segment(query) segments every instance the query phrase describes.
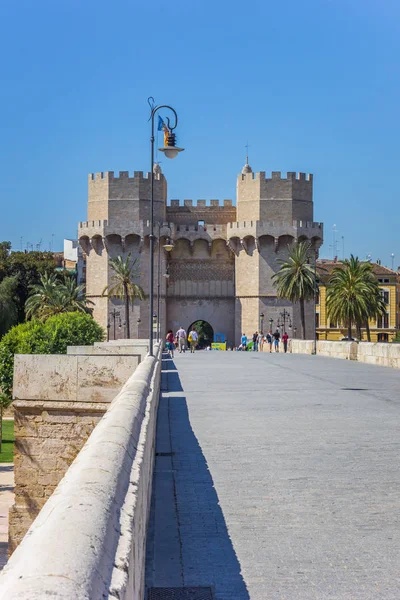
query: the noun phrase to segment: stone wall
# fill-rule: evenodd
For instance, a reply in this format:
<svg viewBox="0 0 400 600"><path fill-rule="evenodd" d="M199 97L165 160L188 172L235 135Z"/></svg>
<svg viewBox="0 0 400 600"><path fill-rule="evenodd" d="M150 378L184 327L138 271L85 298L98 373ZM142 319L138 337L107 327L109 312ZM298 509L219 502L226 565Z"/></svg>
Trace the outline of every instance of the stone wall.
<svg viewBox="0 0 400 600"><path fill-rule="evenodd" d="M317 341L317 352L319 355L350 360L357 360L357 350L358 346L357 342L349 342L321 341Z"/></svg>
<svg viewBox="0 0 400 600"><path fill-rule="evenodd" d="M400 344L385 343L351 342L321 341L317 341L317 354L323 356L328 356L334 358L340 358L350 360L357 360L361 362L378 365L396 368L400 368ZM292 339L289 345L289 349L292 353L313 354L314 342L311 340L302 340Z"/></svg>
<svg viewBox="0 0 400 600"><path fill-rule="evenodd" d="M129 356L15 355L13 401L15 424L15 503L10 512L9 539L9 553L11 554L19 544L37 515L50 496L70 465L105 412L114 397L139 364L139 357L135 355Z"/></svg>
<svg viewBox="0 0 400 600"><path fill-rule="evenodd" d="M358 345L358 360L362 362L391 367L400 368L400 344L392 343L373 343L363 342Z"/></svg>
<svg viewBox="0 0 400 600"><path fill-rule="evenodd" d="M156 415L160 385L161 349L156 345L156 357L146 357L115 399L104 417L97 426L51 497L45 505L23 540L0 575L0 600L32 600L50 597L55 599L96 600L103 598L118 598L122 600L144 600L145 546L151 495L155 440Z"/></svg>
<svg viewBox="0 0 400 600"><path fill-rule="evenodd" d="M313 340L307 340L291 339L289 342L288 348L291 353L298 354L313 354L314 344Z"/></svg>

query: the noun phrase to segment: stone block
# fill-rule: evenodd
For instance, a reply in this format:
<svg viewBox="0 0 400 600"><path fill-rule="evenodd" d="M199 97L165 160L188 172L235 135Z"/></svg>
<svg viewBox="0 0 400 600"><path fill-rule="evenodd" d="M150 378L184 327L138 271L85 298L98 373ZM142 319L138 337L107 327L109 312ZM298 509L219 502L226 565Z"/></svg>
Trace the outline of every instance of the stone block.
<svg viewBox="0 0 400 600"><path fill-rule="evenodd" d="M139 360L138 355L98 355L89 356L83 355L16 355L14 370L14 400L31 400L66 402L111 402L116 394L138 366Z"/></svg>

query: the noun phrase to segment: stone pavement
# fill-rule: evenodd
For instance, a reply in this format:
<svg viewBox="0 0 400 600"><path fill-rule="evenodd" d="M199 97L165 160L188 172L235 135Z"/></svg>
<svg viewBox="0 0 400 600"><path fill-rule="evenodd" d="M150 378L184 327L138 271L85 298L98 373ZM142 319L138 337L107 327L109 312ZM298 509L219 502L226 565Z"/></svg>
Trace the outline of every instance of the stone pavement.
<svg viewBox="0 0 400 600"><path fill-rule="evenodd" d="M11 463L0 463L0 571L4 566L8 559L8 533L9 509L14 502L14 465Z"/></svg>
<svg viewBox="0 0 400 600"><path fill-rule="evenodd" d="M398 370L315 356L224 352L198 352L194 355L186 353L164 362L164 387L159 408L152 510L148 537L146 582L149 587L214 586L215 600L378 600L397 600L400 596L400 474L399 470L400 430L400 374Z"/></svg>

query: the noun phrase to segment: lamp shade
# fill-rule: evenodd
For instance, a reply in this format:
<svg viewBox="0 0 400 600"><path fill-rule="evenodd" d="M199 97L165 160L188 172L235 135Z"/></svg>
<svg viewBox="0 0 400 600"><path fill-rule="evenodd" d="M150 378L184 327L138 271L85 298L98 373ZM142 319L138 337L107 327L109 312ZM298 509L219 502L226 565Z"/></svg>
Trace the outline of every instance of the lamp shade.
<svg viewBox="0 0 400 600"><path fill-rule="evenodd" d="M166 158L172 159L176 157L178 153L184 151L184 148L177 147L175 146L166 146L158 149L165 154Z"/></svg>

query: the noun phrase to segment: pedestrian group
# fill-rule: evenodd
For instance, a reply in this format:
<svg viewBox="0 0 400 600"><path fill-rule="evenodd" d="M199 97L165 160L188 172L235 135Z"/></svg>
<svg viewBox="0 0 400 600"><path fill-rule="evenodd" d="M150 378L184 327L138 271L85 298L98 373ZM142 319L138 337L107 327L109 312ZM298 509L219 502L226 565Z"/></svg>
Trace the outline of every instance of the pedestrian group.
<svg viewBox="0 0 400 600"><path fill-rule="evenodd" d="M283 350L286 354L288 347L288 343L289 337L286 331L281 335L277 328L275 332L269 331L265 336L263 332L256 332L252 335L250 343L247 336L244 332L241 337L241 342L237 349L239 351L253 351L255 352L264 350L264 344L268 344L269 352L272 353L274 347L274 352L279 352L280 342L283 344Z"/></svg>
<svg viewBox="0 0 400 600"><path fill-rule="evenodd" d="M192 327L187 337L186 335L186 331L181 325L174 337L173 331L170 329L167 334L166 339L166 347L169 355L172 359L177 348L179 353L185 353L188 342L191 353L194 353L198 342L199 337L196 329Z"/></svg>

